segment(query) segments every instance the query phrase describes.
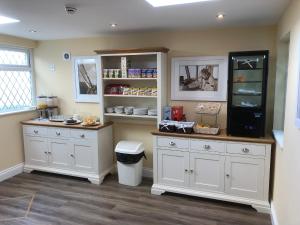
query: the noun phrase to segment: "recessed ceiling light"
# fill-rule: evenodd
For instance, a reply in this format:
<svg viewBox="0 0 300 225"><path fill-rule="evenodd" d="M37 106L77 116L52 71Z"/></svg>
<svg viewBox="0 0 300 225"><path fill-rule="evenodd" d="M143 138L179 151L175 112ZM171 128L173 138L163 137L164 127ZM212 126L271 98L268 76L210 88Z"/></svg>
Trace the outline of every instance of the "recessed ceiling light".
<svg viewBox="0 0 300 225"><path fill-rule="evenodd" d="M184 4L200 2L213 1L215 0L145 0L149 3L154 7L158 7L174 5Z"/></svg>
<svg viewBox="0 0 300 225"><path fill-rule="evenodd" d="M112 23L109 25L113 28L117 27L117 24L116 23Z"/></svg>
<svg viewBox="0 0 300 225"><path fill-rule="evenodd" d="M28 31L31 33L37 33L37 30L31 29Z"/></svg>
<svg viewBox="0 0 300 225"><path fill-rule="evenodd" d="M4 16L0 16L0 24L3 24L16 23L21 21L13 18L11 18Z"/></svg>
<svg viewBox="0 0 300 225"><path fill-rule="evenodd" d="M218 13L220 14L217 14L216 18L219 20L223 20L225 16L223 13Z"/></svg>

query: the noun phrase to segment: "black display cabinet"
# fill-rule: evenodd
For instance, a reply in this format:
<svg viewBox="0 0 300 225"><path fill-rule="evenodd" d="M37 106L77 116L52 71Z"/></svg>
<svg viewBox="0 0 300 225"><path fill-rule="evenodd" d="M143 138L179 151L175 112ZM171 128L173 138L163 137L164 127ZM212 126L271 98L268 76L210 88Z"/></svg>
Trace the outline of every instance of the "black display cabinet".
<svg viewBox="0 0 300 225"><path fill-rule="evenodd" d="M266 105L267 83L269 56L269 51L252 51L248 52L233 52L229 54L229 68L228 91L227 134L234 136L261 137L265 136Z"/></svg>

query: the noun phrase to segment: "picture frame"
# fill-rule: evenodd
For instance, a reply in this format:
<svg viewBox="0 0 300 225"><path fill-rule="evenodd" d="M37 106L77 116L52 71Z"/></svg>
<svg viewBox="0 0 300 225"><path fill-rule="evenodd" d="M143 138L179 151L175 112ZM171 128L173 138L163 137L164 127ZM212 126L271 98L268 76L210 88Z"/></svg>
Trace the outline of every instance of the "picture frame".
<svg viewBox="0 0 300 225"><path fill-rule="evenodd" d="M99 103L101 90L100 89L100 60L99 56L78 56L72 57L73 71L73 82L74 98L76 102Z"/></svg>
<svg viewBox="0 0 300 225"><path fill-rule="evenodd" d="M228 70L228 57L224 56L212 56L208 57L176 57L172 59L171 89L171 100L203 101L221 101L219 102L227 101Z"/></svg>

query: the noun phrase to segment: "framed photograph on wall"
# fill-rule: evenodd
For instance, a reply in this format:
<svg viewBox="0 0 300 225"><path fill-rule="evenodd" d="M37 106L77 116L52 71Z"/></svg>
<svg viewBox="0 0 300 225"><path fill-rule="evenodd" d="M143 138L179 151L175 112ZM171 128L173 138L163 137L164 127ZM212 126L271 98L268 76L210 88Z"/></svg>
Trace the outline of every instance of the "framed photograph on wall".
<svg viewBox="0 0 300 225"><path fill-rule="evenodd" d="M73 57L73 79L74 97L76 102L83 102L98 103L100 98L99 99L100 87L100 61L98 56L81 56L77 57Z"/></svg>
<svg viewBox="0 0 300 225"><path fill-rule="evenodd" d="M208 101L227 101L227 90L228 68L228 60L226 56L214 56L212 57L187 57L173 58L172 61L171 88L171 99L175 100Z"/></svg>

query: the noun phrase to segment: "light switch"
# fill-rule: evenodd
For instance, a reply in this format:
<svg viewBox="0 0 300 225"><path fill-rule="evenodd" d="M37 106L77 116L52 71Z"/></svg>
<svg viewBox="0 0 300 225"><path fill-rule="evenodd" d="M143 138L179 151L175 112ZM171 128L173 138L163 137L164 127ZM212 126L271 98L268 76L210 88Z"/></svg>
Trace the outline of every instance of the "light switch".
<svg viewBox="0 0 300 225"><path fill-rule="evenodd" d="M55 65L56 64L49 64L49 71L51 72L55 72L55 68L56 70Z"/></svg>

